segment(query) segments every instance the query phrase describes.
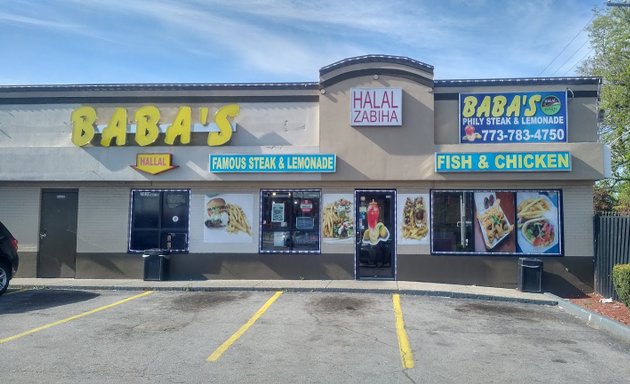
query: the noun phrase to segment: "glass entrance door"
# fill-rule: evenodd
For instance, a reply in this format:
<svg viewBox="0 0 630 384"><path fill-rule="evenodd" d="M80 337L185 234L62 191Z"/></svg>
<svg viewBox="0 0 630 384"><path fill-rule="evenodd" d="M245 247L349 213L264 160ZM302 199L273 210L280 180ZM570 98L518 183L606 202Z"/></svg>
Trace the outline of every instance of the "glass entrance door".
<svg viewBox="0 0 630 384"><path fill-rule="evenodd" d="M355 255L356 275L357 279L395 279L395 239L396 235L395 220L395 214L396 190L355 190L356 220L356 251Z"/></svg>

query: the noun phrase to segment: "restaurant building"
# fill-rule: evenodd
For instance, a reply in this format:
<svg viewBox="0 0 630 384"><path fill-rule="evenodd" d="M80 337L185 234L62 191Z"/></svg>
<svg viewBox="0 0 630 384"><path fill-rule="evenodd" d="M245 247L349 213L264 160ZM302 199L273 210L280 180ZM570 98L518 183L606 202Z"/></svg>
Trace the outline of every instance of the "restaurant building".
<svg viewBox="0 0 630 384"><path fill-rule="evenodd" d="M607 175L607 150L598 140L598 77L434 80L432 66L406 57L371 55L346 59L320 69L319 82L254 84L132 84L0 86L0 217L20 241L21 261L18 277L143 278L143 251L158 248L170 252L170 279L385 279L516 287L518 258L534 256L543 260L545 289L554 291L569 287L586 290L593 285L593 184Z"/></svg>

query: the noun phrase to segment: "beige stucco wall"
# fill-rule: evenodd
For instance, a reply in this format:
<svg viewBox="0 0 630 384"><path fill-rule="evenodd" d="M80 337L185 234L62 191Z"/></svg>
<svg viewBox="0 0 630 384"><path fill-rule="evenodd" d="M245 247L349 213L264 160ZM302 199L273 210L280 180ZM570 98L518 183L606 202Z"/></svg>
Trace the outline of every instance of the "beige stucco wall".
<svg viewBox="0 0 630 384"><path fill-rule="evenodd" d="M585 97L577 97L573 95L586 91L597 92L597 85L541 85L539 86L509 86L501 87L497 86L473 87L436 87L435 94L443 97L447 95L456 96L460 93L473 93L477 92L488 93L501 92L554 91L567 91L568 107L568 143L503 144L459 144L459 125L458 118L459 104L458 99L448 100L436 100L435 105L435 139L437 152L454 152L458 153L477 152L570 151L572 158L572 171L565 172L500 173L500 178L507 180L533 179L542 180L553 180L559 178L565 180L582 180L595 181L603 178L605 173L605 161L603 144L598 143L597 124L597 98L593 96ZM458 174L442 174L436 179L441 180L466 180L490 178L478 173L460 173Z"/></svg>
<svg viewBox="0 0 630 384"><path fill-rule="evenodd" d="M402 180L434 181L491 180L498 178L508 181L529 180L582 180L590 182L603 178L605 173L604 145L597 142L597 98L593 96L583 97L584 92L596 93L596 84L556 84L520 86L511 84L486 86L429 87L432 80L431 74L415 69L405 69L425 80L413 80L391 75L349 77L343 75L365 69L366 63L337 70L321 78L324 82L337 77L343 79L324 88L320 101L320 152L338 154L337 173L323 176L323 180L387 180L391 181ZM568 143L502 144L459 144L458 93L538 91L568 91ZM435 173L435 152L465 153L487 152L570 151L572 159L572 168L570 172L441 173ZM349 124L351 88L403 88L403 125L399 127L354 127ZM392 64L378 68L391 68Z"/></svg>
<svg viewBox="0 0 630 384"><path fill-rule="evenodd" d="M71 113L80 104L30 105L0 105L0 128L3 133L0 138L0 164L20 164L20 166L0 166L0 180L11 181L153 181L250 180L292 180L296 178L306 180L320 180L319 174L293 175L215 175L208 172L208 158L211 153L227 153L250 154L319 153L319 108L316 102L263 102L259 103L240 103L240 114L234 120L236 131L228 144L220 147L210 147L205 144L207 133L194 133L191 145L153 145L141 147L131 140L125 147L90 145L78 147L71 142ZM177 169L160 175L150 175L135 170L129 166L136 163L136 156L140 153L171 153ZM176 104L147 104L157 106L162 116L162 122L171 122L179 106L186 105L196 110L203 104L180 103ZM114 106L93 104L99 117L97 124L107 124ZM125 104L130 119L136 107L145 104ZM219 104L209 104L216 108ZM192 145L196 141L200 144Z"/></svg>
<svg viewBox="0 0 630 384"><path fill-rule="evenodd" d="M78 194L79 198L77 224L78 231L77 236L77 253L90 253L127 252L129 225L129 210L130 188L105 184L98 187L80 187Z"/></svg>
<svg viewBox="0 0 630 384"><path fill-rule="evenodd" d="M157 188L191 188L190 253L258 253L259 194L260 188L321 188L322 193L353 193L355 189L385 188L397 189L398 193L427 193L432 189L561 189L563 193L565 256L592 256L592 183L603 177L605 165L602 145L597 142L597 99L593 97L569 97L568 143L542 144L459 144L458 100L434 100L435 95L477 92L503 92L570 89L574 92L597 91L597 85L486 86L434 87L432 73L398 64L364 63L334 70L320 79L327 84L322 91L295 92L319 98L319 102L240 102L241 112L234 120L238 129L228 145L217 147L199 145L102 147L98 146L77 147L71 143L70 113L80 104L0 105L0 164L9 165L0 167L0 181L20 184L0 188L0 217L19 236L22 249L37 251L40 189L50 186L79 189L79 228L77 248L78 253L126 253L128 237L129 190L134 187ZM436 152L571 151L574 168L569 172L491 173L465 173L439 174L435 172L434 156ZM331 153L337 155L337 172L333 174L209 174L207 157L212 153L239 154ZM210 193L247 193L253 195L253 242L246 244L208 244L203 241L204 196ZM350 125L350 96L352 88L383 88L402 88L403 125L398 127L354 127ZM180 168L158 175L148 175L132 169L137 153L173 153L173 162ZM219 90L208 92L184 91L163 91L169 96L209 95L215 97L292 95L292 91L242 91L234 93ZM188 105L196 109L206 103L156 104L166 120L171 119L180 105ZM354 244L322 244L322 253L354 254ZM155 96L151 91L90 91L93 97L112 95ZM430 254L430 246L399 246L398 254ZM412 78L382 73L376 76L364 72L374 67L410 73ZM116 104L95 104L104 121ZM364 71L362 76L346 76L353 71ZM141 103L123 105L131 110ZM225 103L211 103L213 109Z"/></svg>
<svg viewBox="0 0 630 384"><path fill-rule="evenodd" d="M39 213L41 198L40 188L37 186L12 186L5 183L5 186L0 187L0 221L8 228L19 243L19 250L26 252L33 252L37 250L39 239Z"/></svg>
<svg viewBox="0 0 630 384"><path fill-rule="evenodd" d="M597 142L597 97L575 97L575 92L586 91L597 91L597 85L554 85L520 86L511 85L502 87L497 86L453 87L436 87L435 92L436 97L447 95L455 96L461 93L527 92L540 91L567 91L568 109L568 139L569 143L582 142ZM451 100L435 100L435 144L459 144L459 125L458 121L459 107L459 98ZM531 150L532 144L523 144L526 150ZM502 144L492 144L497 148ZM468 145L475 147L480 145Z"/></svg>
<svg viewBox="0 0 630 384"><path fill-rule="evenodd" d="M594 212L593 208L592 199L593 190L592 186L576 186L563 189L563 218L565 239L564 243L565 247L565 255L570 256L577 256L592 257L594 254L594 240L593 217Z"/></svg>
<svg viewBox="0 0 630 384"><path fill-rule="evenodd" d="M409 179L420 180L426 178L428 170L424 165L425 155L434 153L434 122L432 89L427 86L388 76L381 76L376 80L368 76L352 79L327 87L325 92L320 98L320 152L337 154L337 173L323 176L325 181L340 180L405 180ZM402 126L396 127L354 127L350 125L350 104L351 88L371 88L387 87L392 88L402 88L402 107L403 111Z"/></svg>

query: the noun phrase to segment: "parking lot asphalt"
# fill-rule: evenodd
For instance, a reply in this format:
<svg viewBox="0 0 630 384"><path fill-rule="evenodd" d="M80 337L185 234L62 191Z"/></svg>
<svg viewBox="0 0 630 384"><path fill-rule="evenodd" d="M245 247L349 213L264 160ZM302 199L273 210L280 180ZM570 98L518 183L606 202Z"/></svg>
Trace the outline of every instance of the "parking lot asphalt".
<svg viewBox="0 0 630 384"><path fill-rule="evenodd" d="M273 383L421 383L502 383L507 382L552 383L623 382L630 374L630 367L620 363L630 358L630 342L592 328L551 303L443 297L387 291L338 291L273 289L205 290L93 289L40 286L14 288L5 296L0 297L0 368L4 381L14 383Z"/></svg>
<svg viewBox="0 0 630 384"><path fill-rule="evenodd" d="M427 283L421 282L373 280L233 280L164 281L148 281L137 279L75 279L53 278L14 278L10 284L13 289L51 288L68 289L139 290L160 291L164 290L205 291L269 291L318 292L393 293L402 294L512 302L551 305L556 305L564 311L587 323L588 325L630 341L630 327L573 304L569 301L550 293L522 292L516 289L511 289L470 285Z"/></svg>

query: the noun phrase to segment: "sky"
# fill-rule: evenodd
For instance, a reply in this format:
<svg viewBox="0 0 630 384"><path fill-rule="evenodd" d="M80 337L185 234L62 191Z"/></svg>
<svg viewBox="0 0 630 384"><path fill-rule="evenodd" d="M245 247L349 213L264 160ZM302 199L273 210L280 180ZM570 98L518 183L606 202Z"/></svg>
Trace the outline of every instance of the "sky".
<svg viewBox="0 0 630 384"><path fill-rule="evenodd" d="M0 0L0 85L136 83L257 83L318 82L320 68L346 58L370 54L405 56L434 66L435 79L460 79L575 76L578 65L592 53L586 28L594 17L593 8L606 9L606 0L252 0Z"/></svg>

